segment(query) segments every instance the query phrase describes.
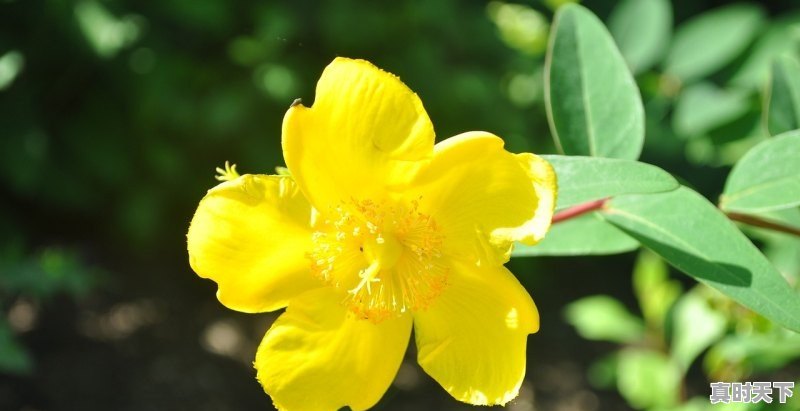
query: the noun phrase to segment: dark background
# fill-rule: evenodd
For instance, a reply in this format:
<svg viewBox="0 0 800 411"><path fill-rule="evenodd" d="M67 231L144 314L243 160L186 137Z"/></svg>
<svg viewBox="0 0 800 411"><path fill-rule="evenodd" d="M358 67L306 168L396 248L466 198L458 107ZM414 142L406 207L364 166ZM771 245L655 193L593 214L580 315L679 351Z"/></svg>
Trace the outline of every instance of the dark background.
<svg viewBox="0 0 800 411"><path fill-rule="evenodd" d="M257 382L251 364L257 344L277 314L247 315L227 310L216 301L214 283L195 277L188 265L184 237L194 209L206 190L215 185L214 169L230 159L244 173L269 173L281 165L280 134L283 113L297 96L310 104L318 74L336 56L364 58L399 76L420 95L441 139L467 130L487 130L504 137L511 151L555 152L547 126L541 93L542 52L524 52L503 42L484 1L359 2L352 0L291 2L204 0L132 1L50 1L0 0L0 56L12 50L25 59L15 77L0 90L0 311L0 355L6 367L0 374L0 410L237 410L270 408L271 402ZM542 330L529 339L527 380L512 410L592 410L628 409L615 391L595 391L586 380L587 365L614 346L580 339L561 317L566 303L590 294L611 294L635 308L629 278L635 253L609 257L516 259L509 265L535 298L542 317ZM377 409L464 409L414 364L413 343L405 366ZM642 159L668 169L714 200L719 193L729 168L693 163L676 154L681 144L655 146L648 142ZM725 1L674 1L676 24ZM615 1L595 0L583 3L605 20ZM773 16L790 11L792 2L763 2ZM549 20L553 12L545 3L526 2ZM703 381L693 394L704 395Z"/></svg>

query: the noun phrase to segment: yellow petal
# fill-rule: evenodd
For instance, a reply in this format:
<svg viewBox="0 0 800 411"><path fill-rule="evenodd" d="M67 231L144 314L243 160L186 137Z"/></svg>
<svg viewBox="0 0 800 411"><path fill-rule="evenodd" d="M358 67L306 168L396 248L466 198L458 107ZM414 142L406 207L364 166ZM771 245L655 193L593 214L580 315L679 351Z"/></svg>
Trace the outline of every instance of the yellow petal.
<svg viewBox="0 0 800 411"><path fill-rule="evenodd" d="M191 266L199 276L212 279L218 284L217 298L229 308L246 312L270 311L285 307L290 299L301 292L320 285L319 281L310 274L308 261L304 254L311 248L311 207L290 177L258 175L244 175L231 181L225 182L210 190L200 203L191 223L187 238Z"/></svg>
<svg viewBox="0 0 800 411"><path fill-rule="evenodd" d="M423 369L445 388L452 396L461 401L477 405L504 404L516 397L525 373L527 335L538 330L539 322L536 307L526 291L509 271L502 266L493 267L456 263L451 276L451 283L426 311L414 313L414 323L419 362Z"/></svg>
<svg viewBox="0 0 800 411"><path fill-rule="evenodd" d="M255 365L258 379L278 409L295 411L308 410L337 410L345 406L355 410L367 409L377 403L388 388L397 373L409 341L412 320L409 315L376 323L360 319L341 305L342 296L330 287L311 291L292 301L287 310L274 324L267 333L258 350Z"/></svg>
<svg viewBox="0 0 800 411"><path fill-rule="evenodd" d="M421 196L420 207L424 212L433 216L445 235L445 252L478 261L488 259L488 264L499 264L507 261L513 242L518 241L533 245L543 238L549 227L555 205L556 179L553 169L546 161L530 153L513 154L506 151L500 138L485 132L470 132L450 138L436 145L433 159L418 175L414 182L415 188L409 192L413 196Z"/></svg>
<svg viewBox="0 0 800 411"><path fill-rule="evenodd" d="M433 128L419 98L395 76L379 69L367 61L336 58L324 71L317 86L314 104L309 108L299 105L291 106L284 119L282 140L285 161L292 174L313 205L323 213L345 201L354 199L378 201L393 187L402 186L409 178L416 162L431 157L434 141Z"/></svg>

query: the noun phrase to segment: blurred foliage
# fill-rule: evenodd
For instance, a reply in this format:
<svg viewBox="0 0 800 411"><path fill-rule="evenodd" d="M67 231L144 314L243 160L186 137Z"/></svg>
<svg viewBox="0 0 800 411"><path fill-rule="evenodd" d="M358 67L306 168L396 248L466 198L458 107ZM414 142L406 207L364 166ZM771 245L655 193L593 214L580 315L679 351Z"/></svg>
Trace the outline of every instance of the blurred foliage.
<svg viewBox="0 0 800 411"><path fill-rule="evenodd" d="M214 169L230 159L242 173L269 173L281 165L280 126L285 109L298 96L312 103L314 84L323 68L336 55L365 58L398 75L419 94L441 138L477 128L503 136L510 151L556 152L545 117L544 55L554 10L569 0L466 2L358 2L351 0L272 2L85 0L0 1L0 219L0 366L0 373L37 374L37 358L63 361L64 345L33 343L66 333L53 323L78 328L61 298L88 306L113 307L117 298L145 296L182 306L143 350L152 358L172 341L197 343L198 335L175 336L175 325L196 314L200 334L214 316L207 311L196 313L189 302L212 300L211 287L195 288L185 259L185 229L199 198L214 184ZM674 0L587 0L583 3L607 24L640 89L645 115L644 160L663 168L713 201L719 196L730 167L772 133L798 127L796 92L796 61L800 36L800 12L792 2L739 2ZM595 263L586 281L613 294L576 301L565 309L566 318L584 338L613 342L612 348L594 343L574 356L606 353L587 372L596 387L617 390L631 407L642 409L706 410L707 381L778 377L797 371L798 338L703 286L688 287L671 274L660 258L643 251L634 265L632 294L628 274L606 260L556 260L557 267ZM216 372L182 365L177 347L170 358L147 366L171 384L164 391L199 407L230 408L191 393L213 391ZM796 286L800 274L800 240L787 234L747 229L770 260ZM33 404L40 408L79 394L58 394L58 384L72 388L73 374L59 374L60 364L11 397L9 408ZM536 272L542 259L514 260L538 303L578 286L545 278L559 273ZM37 307L55 318L43 331L15 325L11 315L20 304ZM800 228L799 208L758 214ZM546 331L551 322L535 338L578 347L582 342ZM80 409L108 409L110 398L93 391L101 405L72 407ZM151 387L150 374L133 370L127 378L144 380L142 387ZM618 237L617 252L637 247L626 237ZM764 101L781 106L781 111L764 111ZM158 401L154 395L132 405ZM72 368L88 367L80 358ZM637 301L642 315L630 308Z"/></svg>

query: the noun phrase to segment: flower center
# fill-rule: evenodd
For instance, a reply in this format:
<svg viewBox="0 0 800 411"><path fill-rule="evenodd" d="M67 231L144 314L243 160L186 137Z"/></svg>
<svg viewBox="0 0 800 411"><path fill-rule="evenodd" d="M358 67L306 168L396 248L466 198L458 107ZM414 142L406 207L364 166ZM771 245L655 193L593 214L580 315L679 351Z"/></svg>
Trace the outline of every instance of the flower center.
<svg viewBox="0 0 800 411"><path fill-rule="evenodd" d="M314 246L307 255L311 262L311 270L329 284L346 292L345 304L355 313L364 318L377 321L400 315L411 310L424 310L446 285L447 273L440 251L443 238L439 228L431 217L419 212L416 201L409 206L381 204L368 201L351 201L330 211L320 229L313 236Z"/></svg>

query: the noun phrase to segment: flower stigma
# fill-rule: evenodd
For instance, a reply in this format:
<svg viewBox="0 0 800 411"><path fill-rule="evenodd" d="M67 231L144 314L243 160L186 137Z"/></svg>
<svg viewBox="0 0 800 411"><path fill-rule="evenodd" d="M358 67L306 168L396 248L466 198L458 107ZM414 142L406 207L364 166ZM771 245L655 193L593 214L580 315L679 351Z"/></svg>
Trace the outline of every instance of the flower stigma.
<svg viewBox="0 0 800 411"><path fill-rule="evenodd" d="M345 292L344 303L352 312L362 318L377 322L412 311L425 310L447 284L447 269L442 260L441 249L443 236L434 219L418 210L418 204L415 200L409 205L352 200L333 208L313 235L313 248L307 255L311 263L312 271L330 285Z"/></svg>

